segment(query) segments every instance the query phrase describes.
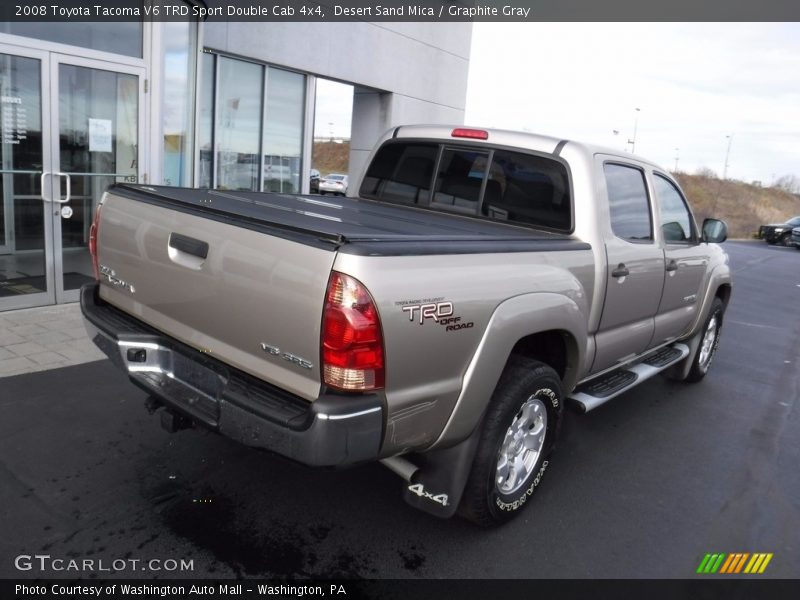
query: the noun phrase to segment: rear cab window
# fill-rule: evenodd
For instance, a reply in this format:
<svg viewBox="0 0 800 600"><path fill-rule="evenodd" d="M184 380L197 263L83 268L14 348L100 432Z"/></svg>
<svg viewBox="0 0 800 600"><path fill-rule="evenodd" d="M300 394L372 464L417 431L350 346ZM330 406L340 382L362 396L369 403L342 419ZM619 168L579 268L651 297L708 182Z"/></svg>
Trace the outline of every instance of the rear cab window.
<svg viewBox="0 0 800 600"><path fill-rule="evenodd" d="M360 195L366 198L421 207L508 223L571 232L573 219L569 174L565 165L559 160L550 157L487 146L465 146L448 143L395 141L384 144L377 152L362 183Z"/></svg>

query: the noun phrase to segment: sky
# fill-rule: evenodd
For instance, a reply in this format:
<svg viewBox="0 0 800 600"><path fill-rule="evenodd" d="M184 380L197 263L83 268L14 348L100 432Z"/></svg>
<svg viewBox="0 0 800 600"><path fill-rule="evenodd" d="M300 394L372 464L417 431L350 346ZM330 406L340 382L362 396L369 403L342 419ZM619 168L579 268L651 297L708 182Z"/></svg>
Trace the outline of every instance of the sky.
<svg viewBox="0 0 800 600"><path fill-rule="evenodd" d="M314 137L320 138L324 137L349 138L351 130L351 121L353 97L353 86L319 78L317 80L315 119L314 124Z"/></svg>
<svg viewBox="0 0 800 600"><path fill-rule="evenodd" d="M723 176L729 143L727 177L748 181L760 181L766 186L785 174L800 176L800 24L581 23L474 23L465 119L467 124L521 130L590 142L629 151L636 126L635 152L672 170L678 157L678 170L692 172L706 167Z"/></svg>

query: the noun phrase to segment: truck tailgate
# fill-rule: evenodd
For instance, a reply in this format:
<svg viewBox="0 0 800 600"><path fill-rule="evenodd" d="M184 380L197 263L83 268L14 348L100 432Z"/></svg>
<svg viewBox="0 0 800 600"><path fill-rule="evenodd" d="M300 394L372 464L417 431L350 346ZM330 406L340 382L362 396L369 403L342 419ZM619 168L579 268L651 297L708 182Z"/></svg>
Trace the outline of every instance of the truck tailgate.
<svg viewBox="0 0 800 600"><path fill-rule="evenodd" d="M101 274L100 297L157 329L193 347L308 400L316 399L320 391L320 329L326 287L336 253L334 244L309 244L217 219L213 219L165 205L133 199L110 190L102 206L98 236L98 258Z"/></svg>

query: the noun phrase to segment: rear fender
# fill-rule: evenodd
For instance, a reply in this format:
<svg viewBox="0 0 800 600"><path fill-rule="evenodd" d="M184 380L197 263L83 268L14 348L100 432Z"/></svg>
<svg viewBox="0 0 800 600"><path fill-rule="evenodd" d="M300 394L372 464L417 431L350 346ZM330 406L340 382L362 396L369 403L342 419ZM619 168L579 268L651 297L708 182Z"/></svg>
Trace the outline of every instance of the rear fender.
<svg viewBox="0 0 800 600"><path fill-rule="evenodd" d="M530 335L547 331L557 330L572 338L573 342L568 344L567 364L562 381L564 392L568 393L577 381L586 350L587 330L585 298L581 296L577 298L584 306L580 306L571 298L561 294L549 293L533 293L514 297L498 305L490 320L483 337L466 371L461 392L451 416L442 433L430 449L445 448L467 438L478 426L512 350L519 340Z"/></svg>

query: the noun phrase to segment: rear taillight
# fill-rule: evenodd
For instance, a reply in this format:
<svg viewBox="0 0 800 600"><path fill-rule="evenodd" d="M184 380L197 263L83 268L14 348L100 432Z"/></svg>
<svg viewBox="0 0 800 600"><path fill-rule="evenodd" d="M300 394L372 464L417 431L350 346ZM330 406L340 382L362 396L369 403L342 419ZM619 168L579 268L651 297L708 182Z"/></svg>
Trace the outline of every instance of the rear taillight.
<svg viewBox="0 0 800 600"><path fill-rule="evenodd" d="M93 221L89 233L89 249L91 257L94 275L95 279L99 281L100 277L99 266L97 251L97 244L99 232L100 214L102 206L102 202L97 205Z"/></svg>
<svg viewBox="0 0 800 600"><path fill-rule="evenodd" d="M383 388L385 379L382 332L379 316L373 300L366 288L354 278L334 271L329 279L323 316L321 337L323 378L325 384L336 389L362 391Z"/></svg>

